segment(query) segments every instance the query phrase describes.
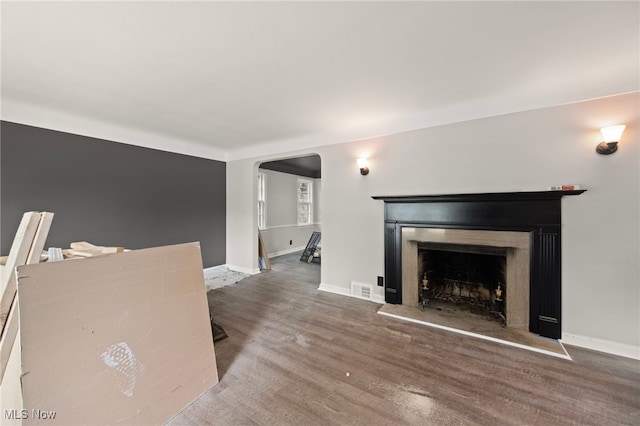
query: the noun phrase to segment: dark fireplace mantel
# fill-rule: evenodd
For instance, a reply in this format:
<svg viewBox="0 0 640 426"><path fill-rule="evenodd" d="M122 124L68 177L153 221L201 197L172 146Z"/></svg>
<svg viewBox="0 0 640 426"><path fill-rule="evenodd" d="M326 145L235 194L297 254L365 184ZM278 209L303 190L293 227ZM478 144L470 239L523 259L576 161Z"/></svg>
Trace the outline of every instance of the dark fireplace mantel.
<svg viewBox="0 0 640 426"><path fill-rule="evenodd" d="M385 302L395 304L402 304L402 227L418 227L528 232L532 234L531 242L530 295L530 331L550 338L560 338L561 334L561 197L582 194L586 190L568 190L564 191L513 192L503 193L455 194L408 196L372 196L377 200L383 200L385 204Z"/></svg>

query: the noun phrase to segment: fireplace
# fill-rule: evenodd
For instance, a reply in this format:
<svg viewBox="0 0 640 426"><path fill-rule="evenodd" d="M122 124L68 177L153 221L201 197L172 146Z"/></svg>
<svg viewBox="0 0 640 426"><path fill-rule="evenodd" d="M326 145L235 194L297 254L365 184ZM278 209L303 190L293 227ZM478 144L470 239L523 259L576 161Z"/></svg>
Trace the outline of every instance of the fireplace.
<svg viewBox="0 0 640 426"><path fill-rule="evenodd" d="M530 288L530 258L531 232L523 232L416 227L407 226L402 228L402 304L410 306L418 306L421 285L426 273L431 289L443 293L439 298L464 302L488 309L495 306L496 290L500 283L502 307L492 312L502 313L506 326L529 330ZM433 294L434 299L439 294Z"/></svg>
<svg viewBox="0 0 640 426"><path fill-rule="evenodd" d="M555 191L424 196L392 197L377 196L372 198L385 201L385 302L415 306L420 304L420 289L424 275L425 251L438 250L450 252L493 253L497 256L504 256L504 283L500 283L504 298L503 313L507 326L524 329L550 338L560 338L561 331L561 196L582 194L585 190ZM481 293L495 300L495 290L490 282L483 289L471 279L458 278L458 291ZM464 281L464 291L459 284Z"/></svg>

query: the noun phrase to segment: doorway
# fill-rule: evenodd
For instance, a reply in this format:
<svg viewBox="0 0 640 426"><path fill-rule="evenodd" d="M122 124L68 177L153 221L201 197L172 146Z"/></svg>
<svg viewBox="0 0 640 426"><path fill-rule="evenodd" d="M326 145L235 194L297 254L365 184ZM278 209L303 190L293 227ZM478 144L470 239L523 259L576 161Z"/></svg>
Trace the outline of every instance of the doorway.
<svg viewBox="0 0 640 426"><path fill-rule="evenodd" d="M311 258L307 256L299 264L308 263L316 266L319 271L322 256L321 251L321 204L322 182L321 159L318 154L262 162L259 166L258 171L257 211L258 217L258 226L263 243L264 250L269 259L286 256L290 262L293 257L301 257L312 238L316 244ZM320 240L318 240L316 233L320 233Z"/></svg>

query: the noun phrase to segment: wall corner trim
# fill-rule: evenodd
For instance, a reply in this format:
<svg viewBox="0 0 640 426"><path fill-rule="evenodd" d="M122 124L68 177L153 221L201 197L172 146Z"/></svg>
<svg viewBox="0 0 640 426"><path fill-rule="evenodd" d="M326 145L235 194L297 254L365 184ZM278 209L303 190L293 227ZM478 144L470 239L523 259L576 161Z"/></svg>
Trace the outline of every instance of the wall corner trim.
<svg viewBox="0 0 640 426"><path fill-rule="evenodd" d="M602 352L614 355L640 360L640 346L635 346L607 340L567 333L562 333L561 343L571 345L583 348Z"/></svg>

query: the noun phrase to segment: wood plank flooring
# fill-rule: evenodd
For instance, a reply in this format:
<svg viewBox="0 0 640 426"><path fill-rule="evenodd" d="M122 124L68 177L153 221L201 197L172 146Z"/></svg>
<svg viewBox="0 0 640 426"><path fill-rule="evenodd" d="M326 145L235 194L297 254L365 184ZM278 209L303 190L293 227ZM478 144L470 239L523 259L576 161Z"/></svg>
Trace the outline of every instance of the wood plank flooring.
<svg viewBox="0 0 640 426"><path fill-rule="evenodd" d="M210 308L216 322L226 329L229 338L214 343L221 382L168 423L172 425L447 425L566 425L640 425L640 362L568 346L573 362L377 315L379 304L317 291L321 266L298 261L296 254L272 259L272 270L208 293Z"/></svg>

